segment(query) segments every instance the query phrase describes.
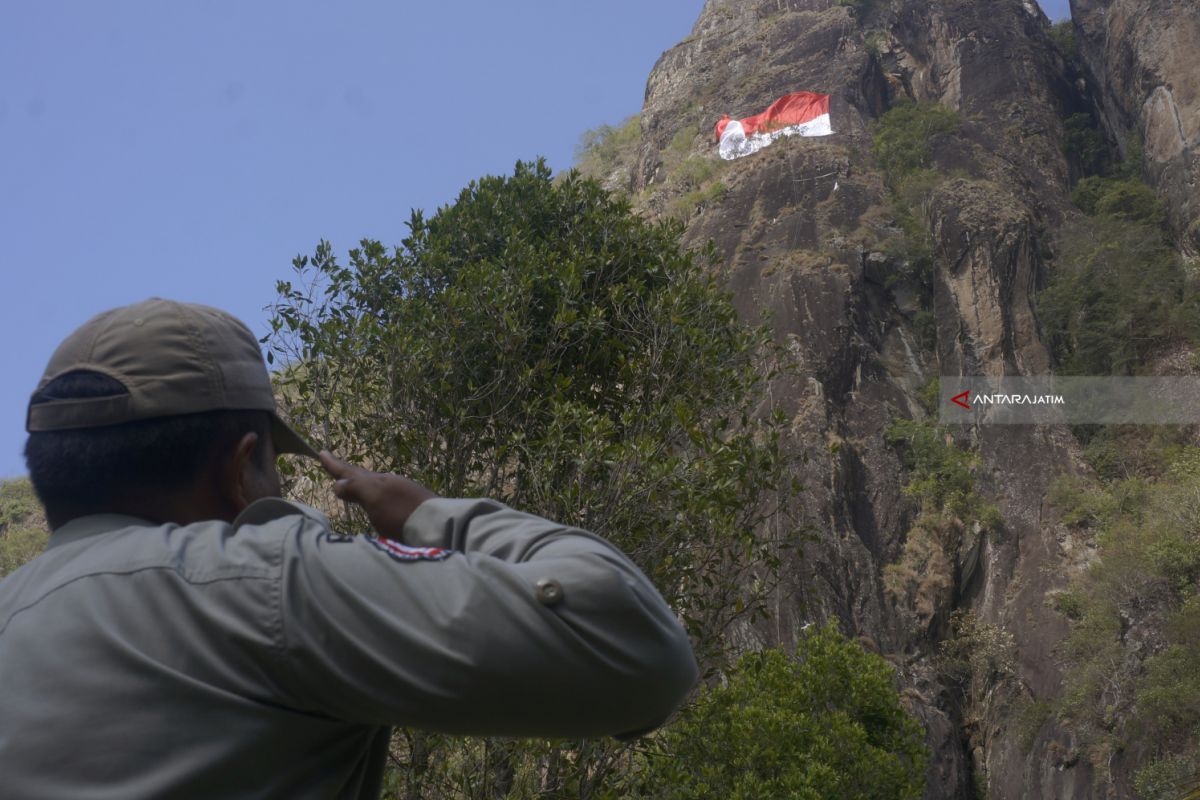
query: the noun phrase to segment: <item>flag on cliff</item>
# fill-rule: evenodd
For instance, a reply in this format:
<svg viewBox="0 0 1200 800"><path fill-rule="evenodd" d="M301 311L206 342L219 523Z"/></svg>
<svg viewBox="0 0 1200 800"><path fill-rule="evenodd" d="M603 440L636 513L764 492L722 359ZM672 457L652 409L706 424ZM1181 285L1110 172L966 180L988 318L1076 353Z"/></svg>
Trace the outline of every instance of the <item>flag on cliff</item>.
<svg viewBox="0 0 1200 800"><path fill-rule="evenodd" d="M829 112L829 95L809 92L800 92L786 95L777 100L761 113L741 120L733 120L727 114L716 125L716 137L719 142L719 155L728 160L751 154L770 144L781 136L822 136L832 134Z"/></svg>

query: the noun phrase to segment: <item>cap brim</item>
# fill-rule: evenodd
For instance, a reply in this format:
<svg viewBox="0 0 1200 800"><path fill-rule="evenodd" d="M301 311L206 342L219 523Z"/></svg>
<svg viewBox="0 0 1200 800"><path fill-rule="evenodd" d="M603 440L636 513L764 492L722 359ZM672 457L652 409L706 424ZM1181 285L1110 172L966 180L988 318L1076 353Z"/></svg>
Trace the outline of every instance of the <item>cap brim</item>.
<svg viewBox="0 0 1200 800"><path fill-rule="evenodd" d="M272 440L277 453L288 453L302 455L314 459L319 459L317 451L295 431L278 417L277 413L271 412L271 426Z"/></svg>

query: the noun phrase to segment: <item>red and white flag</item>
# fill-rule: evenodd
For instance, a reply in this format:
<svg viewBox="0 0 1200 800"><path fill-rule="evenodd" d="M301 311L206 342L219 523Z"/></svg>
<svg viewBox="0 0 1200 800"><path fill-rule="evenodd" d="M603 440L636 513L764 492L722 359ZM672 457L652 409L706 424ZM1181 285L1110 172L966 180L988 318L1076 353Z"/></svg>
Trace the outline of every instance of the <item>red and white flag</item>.
<svg viewBox="0 0 1200 800"><path fill-rule="evenodd" d="M741 120L733 120L727 114L716 125L716 137L719 142L719 153L722 158L729 160L754 153L783 136L821 136L833 134L829 113L829 95L809 92L799 92L786 95L777 100L761 113Z"/></svg>

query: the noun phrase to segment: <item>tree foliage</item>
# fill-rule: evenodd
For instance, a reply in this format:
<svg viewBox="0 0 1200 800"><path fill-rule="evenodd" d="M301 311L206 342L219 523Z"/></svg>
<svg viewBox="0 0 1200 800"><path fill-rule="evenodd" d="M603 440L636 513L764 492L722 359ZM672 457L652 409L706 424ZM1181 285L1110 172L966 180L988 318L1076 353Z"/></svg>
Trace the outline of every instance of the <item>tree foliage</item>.
<svg viewBox="0 0 1200 800"><path fill-rule="evenodd" d="M1000 532L1003 519L997 507L987 501L977 489L976 474L981 462L977 452L957 446L946 430L939 428L930 417L917 419L896 419L884 430L885 441L897 450L906 471L904 493L920 502L920 512L908 530L900 557L883 568L883 586L898 602L898 607L912 613L916 622L934 636L942 635L948 621L944 612L954 601L958 584L962 578L958 564L963 561L964 549L978 548L982 534Z"/></svg>
<svg viewBox="0 0 1200 800"><path fill-rule="evenodd" d="M1099 556L1054 599L1054 606L1073 623L1062 651L1067 667L1063 693L1055 709L1061 720L1075 733L1091 760L1104 773L1112 756L1126 750L1139 755L1137 782L1140 796L1160 798L1182 795L1180 780L1187 778L1200 785L1200 750L1195 746L1200 729L1200 679L1194 665L1200 662L1200 448L1159 440L1157 457L1139 460L1167 464L1155 478L1139 475L1103 480L1064 476L1053 485L1050 499L1062 512L1064 521L1092 532Z"/></svg>
<svg viewBox="0 0 1200 800"><path fill-rule="evenodd" d="M1063 153L1074 163L1079 175L1095 175L1105 170L1109 162L1109 147L1092 114L1082 112L1069 115L1064 121ZM1070 38L1065 40L1074 48L1073 27L1071 30ZM1060 29L1056 24L1055 29Z"/></svg>
<svg viewBox="0 0 1200 800"><path fill-rule="evenodd" d="M958 113L935 102L921 102L901 101L880 118L874 131L872 151L877 162L884 171L888 186L897 192L904 177L932 167L933 145L938 138L958 131L960 124Z"/></svg>
<svg viewBox="0 0 1200 800"><path fill-rule="evenodd" d="M794 658L776 649L744 655L723 684L708 689L680 720L652 744L644 796L670 800L696 800L712 798L735 800L823 800L827 798L919 798L924 790L924 771L928 756L920 726L900 705L893 670L887 662L842 636L832 622L800 636Z"/></svg>
<svg viewBox="0 0 1200 800"><path fill-rule="evenodd" d="M778 420L752 418L767 374L763 366L774 351L765 332L741 326L728 298L705 268L709 256L681 252L677 242L682 227L669 222L653 225L633 215L625 201L574 175L555 185L545 164L519 164L512 178L484 178L429 220L414 212L410 236L391 253L373 240L350 252L350 267L339 266L327 242L294 265L305 288L282 282L270 346L293 365L280 379L294 418L351 458L410 475L446 495L488 495L608 536L639 560L671 599L700 603L697 582L735 542L737 561L760 544L751 532L767 497L782 479ZM701 610L693 608L696 634L710 632Z"/></svg>
<svg viewBox="0 0 1200 800"><path fill-rule="evenodd" d="M327 242L294 263L295 281L280 283L269 346L286 364L278 379L293 421L350 459L411 476L444 495L488 497L604 535L632 556L684 618L704 665L716 668L723 652L722 632L736 617L758 615L778 551L762 524L791 487L780 441L784 421L777 415L755 413L782 356L765 331L741 325L726 293L714 282L712 250L696 254L680 250L678 222L651 223L632 214L627 202L572 172L556 182L541 161L518 164L513 176L481 178L429 219L414 211L408 237L390 251L377 241L363 241L342 267ZM570 785L600 791L595 776L623 756L612 748L574 747L569 759L537 747L473 744L458 746L454 760L465 766L490 747L501 775L494 788L513 790L519 775L537 773L541 792ZM426 737L399 759L411 767L431 740Z"/></svg>
<svg viewBox="0 0 1200 800"><path fill-rule="evenodd" d="M886 243L883 248L900 267L888 283L905 282L916 289L922 308L918 329L922 343L931 348L936 345L936 329L931 311L933 286L933 245L926 219L928 200L944 176L933 168L933 147L941 138L958 133L961 121L957 112L936 103L902 100L880 118L873 129L872 152L877 163L883 171L891 207L903 235Z"/></svg>
<svg viewBox="0 0 1200 800"><path fill-rule="evenodd" d="M1073 64L1077 63L1080 57L1074 24L1070 19L1060 21L1050 26L1048 33L1051 41L1059 53L1068 63Z"/></svg>
<svg viewBox="0 0 1200 800"><path fill-rule="evenodd" d="M616 126L604 124L584 132L575 151L575 166L583 175L605 181L617 176L620 184L628 184L631 169L637 159L639 145L641 141L641 132L639 116L633 115Z"/></svg>
<svg viewBox="0 0 1200 800"><path fill-rule="evenodd" d="M1060 234L1057 257L1046 288L1037 295L1038 319L1061 373L1085 375L1132 374L1157 348L1174 339L1195 338L1200 331L1200 300L1194 280L1187 276L1177 253L1167 243L1159 226L1108 215L1099 221L1083 220L1066 224Z"/></svg>
<svg viewBox="0 0 1200 800"><path fill-rule="evenodd" d="M1165 227L1167 217L1165 207L1151 188L1138 178L1115 178L1092 175L1080 181L1072 192L1072 202L1088 215L1130 222L1143 223L1155 227Z"/></svg>
<svg viewBox="0 0 1200 800"><path fill-rule="evenodd" d="M970 515L970 507L975 500L975 471L979 464L978 454L960 448L948 441L946 432L937 428L929 419L896 419L886 428L884 436L888 444L896 448L909 475L905 484L905 493L918 499L927 510L936 513L944 512L965 517Z"/></svg>
<svg viewBox="0 0 1200 800"><path fill-rule="evenodd" d="M1133 756L1137 796L1164 800L1200 787L1200 687L1194 668L1200 655L1200 448L1194 447L1194 430L1138 426L1076 426L1094 477L1062 476L1051 487L1049 497L1065 523L1083 529L1096 544L1098 556L1052 602L1071 622L1071 632L1061 650L1067 666L1062 694L1052 706L1061 723L1071 729L1101 778L1108 776L1114 760ZM1200 301L1195 282L1166 236L1166 215L1161 201L1141 179L1143 146L1137 137L1125 141L1125 157L1105 174L1086 177L1076 185L1071 199L1089 218L1064 226L1050 279L1038 298L1038 318L1061 372L1079 374L1134 374L1145 368L1164 345L1181 340L1195 342L1200 334Z"/></svg>

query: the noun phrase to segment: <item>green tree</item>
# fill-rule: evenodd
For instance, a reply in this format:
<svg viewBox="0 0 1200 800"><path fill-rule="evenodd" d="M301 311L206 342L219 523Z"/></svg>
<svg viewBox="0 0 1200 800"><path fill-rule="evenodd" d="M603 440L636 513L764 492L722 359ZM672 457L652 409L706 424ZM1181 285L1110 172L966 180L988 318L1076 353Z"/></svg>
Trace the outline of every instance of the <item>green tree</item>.
<svg viewBox="0 0 1200 800"><path fill-rule="evenodd" d="M746 329L713 276L714 252L682 252L679 222L651 223L633 214L627 201L572 172L556 182L541 161L518 164L512 177L483 177L429 219L414 211L408 237L393 251L372 240L351 251L349 267L339 265L328 242L295 263L296 281L281 282L270 341L272 353L287 362L278 379L293 420L353 460L407 474L446 495L484 495L601 534L631 555L685 619L705 667L721 664L724 631L734 619L760 614L778 549L763 524L790 490L780 415L754 413L782 357L764 329ZM554 793L593 797L614 780L611 766L629 755L613 746L451 742L430 750L432 738L417 735L401 741L399 760L410 766L407 796L478 796L489 793ZM436 775L438 787L412 787L411 776Z"/></svg>
<svg viewBox="0 0 1200 800"><path fill-rule="evenodd" d="M1151 188L1138 178L1113 178L1093 175L1080 181L1072 192L1072 202L1088 215L1125 221L1146 223L1151 226L1162 227L1167 223L1165 207Z"/></svg>
<svg viewBox="0 0 1200 800"><path fill-rule="evenodd" d="M1062 511L1064 521L1090 530L1098 555L1054 600L1054 606L1071 621L1071 631L1060 650L1066 669L1062 694L1054 707L1060 721L1076 735L1079 744L1103 776L1114 753L1138 753L1136 780L1139 796L1149 798L1182 797L1185 783L1200 784L1200 751L1196 746L1200 723L1200 676L1194 668L1200 658L1200 447L1160 442L1159 459L1167 463L1156 479L1139 476L1105 480L1063 476L1052 487L1049 500Z"/></svg>
<svg viewBox="0 0 1200 800"><path fill-rule="evenodd" d="M1102 172L1108 164L1108 146L1093 117L1087 113L1075 113L1067 117L1064 121L1063 153L1074 163L1080 174L1092 176ZM1064 39L1072 49L1074 45L1073 28L1068 28L1071 37ZM1055 25L1054 29L1059 30L1061 26Z"/></svg>
<svg viewBox="0 0 1200 800"><path fill-rule="evenodd" d="M930 417L915 419L895 419L884 431L884 440L897 450L905 469L904 493L920 501L920 512L907 532L901 557L883 567L883 586L898 602L897 609L906 609L915 615L914 621L934 635L940 635L945 611L953 602L957 584L968 578L959 571L964 546L978 548L981 535L1000 533L1003 519L997 507L989 502L977 491L976 474L980 461L978 453L958 447L945 429L939 429ZM937 402L936 383L931 383L933 400L926 399L928 413Z"/></svg>
<svg viewBox="0 0 1200 800"><path fill-rule="evenodd" d="M626 172L623 183L628 183L630 169L636 161L641 137L639 115L633 115L616 126L604 124L584 132L575 151L575 165L581 174L602 181L609 179L618 169Z"/></svg>
<svg viewBox="0 0 1200 800"><path fill-rule="evenodd" d="M1074 24L1071 20L1063 20L1050 26L1048 33L1051 41L1062 57L1070 64L1076 64L1079 60L1079 54L1077 40L1075 35Z"/></svg>
<svg viewBox="0 0 1200 800"><path fill-rule="evenodd" d="M879 119L874 131L872 151L876 161L883 170L889 187L894 191L900 192L904 178L932 167L933 146L940 137L956 133L960 126L959 115L951 109L934 102L915 103L905 100L899 102Z"/></svg>
<svg viewBox="0 0 1200 800"><path fill-rule="evenodd" d="M924 791L924 772L928 757L920 726L900 705L892 666L841 635L832 622L800 637L794 658L776 649L748 654L738 662L724 683L710 688L651 747L644 789L646 796L668 800L762 800L805 800L887 798L919 798Z"/></svg>
<svg viewBox="0 0 1200 800"><path fill-rule="evenodd" d="M1194 280L1186 274L1180 259L1156 225L1109 216L1100 221L1083 220L1065 225L1060 235L1057 258L1045 289L1037 295L1037 313L1043 332L1063 374L1132 374L1156 349L1175 339L1193 339L1200 333L1200 300Z"/></svg>
<svg viewBox="0 0 1200 800"><path fill-rule="evenodd" d="M877 163L883 170L891 207L903 235L882 246L901 267L888 281L906 283L917 289L922 308L915 322L922 343L932 348L936 343L936 327L932 313L933 271L933 245L926 221L928 198L945 177L933 168L933 147L941 140L958 132L962 122L955 111L933 102L916 103L902 99L879 119L872 132L872 152Z"/></svg>

